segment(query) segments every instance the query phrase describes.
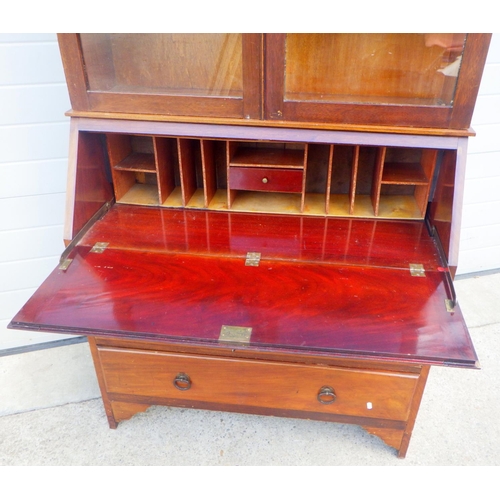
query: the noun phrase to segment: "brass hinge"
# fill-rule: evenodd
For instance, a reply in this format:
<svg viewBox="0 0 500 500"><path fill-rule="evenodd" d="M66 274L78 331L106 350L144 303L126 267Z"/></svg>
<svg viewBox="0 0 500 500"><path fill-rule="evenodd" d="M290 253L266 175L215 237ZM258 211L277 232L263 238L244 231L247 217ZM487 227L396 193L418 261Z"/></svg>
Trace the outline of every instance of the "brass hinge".
<svg viewBox="0 0 500 500"><path fill-rule="evenodd" d="M245 266L259 266L260 261L261 257L261 253L255 252L248 252L246 255Z"/></svg>
<svg viewBox="0 0 500 500"><path fill-rule="evenodd" d="M103 253L106 248L109 244L108 242L96 242L90 251L90 252L95 253Z"/></svg>
<svg viewBox="0 0 500 500"><path fill-rule="evenodd" d="M58 269L64 271L66 271L69 267L72 262L73 259L69 259L69 258L61 261L59 266Z"/></svg>
<svg viewBox="0 0 500 500"><path fill-rule="evenodd" d="M411 263L409 264L410 272L411 276L418 277L425 277L425 270L423 265L421 264L417 264Z"/></svg>
<svg viewBox="0 0 500 500"><path fill-rule="evenodd" d="M250 340L252 329L251 327L243 327L223 325L220 332L219 341L224 342L229 342L248 343Z"/></svg>

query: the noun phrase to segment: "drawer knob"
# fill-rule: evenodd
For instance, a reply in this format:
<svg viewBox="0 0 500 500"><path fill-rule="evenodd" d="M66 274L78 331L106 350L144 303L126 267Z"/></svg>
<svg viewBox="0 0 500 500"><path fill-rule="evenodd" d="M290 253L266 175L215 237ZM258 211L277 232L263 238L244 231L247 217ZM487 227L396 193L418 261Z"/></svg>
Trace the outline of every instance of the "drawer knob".
<svg viewBox="0 0 500 500"><path fill-rule="evenodd" d="M173 385L179 390L184 391L189 390L191 387L191 382L190 378L187 374L183 373L178 373L180 374L177 374L173 381Z"/></svg>
<svg viewBox="0 0 500 500"><path fill-rule="evenodd" d="M333 404L336 399L336 395L332 387L326 386L324 386L320 388L320 389L317 396L318 401L323 404Z"/></svg>
<svg viewBox="0 0 500 500"><path fill-rule="evenodd" d="M267 184L269 181L267 177L263 177L265 178L262 178L262 183Z"/></svg>

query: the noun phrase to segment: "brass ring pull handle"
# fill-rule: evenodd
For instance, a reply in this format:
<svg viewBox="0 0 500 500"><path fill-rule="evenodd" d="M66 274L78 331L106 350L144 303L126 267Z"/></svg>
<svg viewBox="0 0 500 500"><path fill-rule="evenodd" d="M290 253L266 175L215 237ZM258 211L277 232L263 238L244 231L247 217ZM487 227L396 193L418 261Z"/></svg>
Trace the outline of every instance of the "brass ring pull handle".
<svg viewBox="0 0 500 500"><path fill-rule="evenodd" d="M173 381L173 385L179 390L184 391L189 390L191 387L191 381L188 375L184 373L180 373L178 374L177 374Z"/></svg>
<svg viewBox="0 0 500 500"><path fill-rule="evenodd" d="M336 395L332 387L326 386L324 386L320 388L320 389L317 396L318 401L322 404L330 404L334 403L336 399Z"/></svg>
<svg viewBox="0 0 500 500"><path fill-rule="evenodd" d="M267 179L269 178L265 177L263 178L262 179L262 183L267 184L269 180Z"/></svg>

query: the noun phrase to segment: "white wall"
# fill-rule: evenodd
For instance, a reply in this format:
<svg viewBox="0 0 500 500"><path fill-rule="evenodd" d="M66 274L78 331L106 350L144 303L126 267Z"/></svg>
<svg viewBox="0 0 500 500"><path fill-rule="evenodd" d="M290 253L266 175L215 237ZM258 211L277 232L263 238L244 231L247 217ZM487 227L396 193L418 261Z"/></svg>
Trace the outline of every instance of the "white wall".
<svg viewBox="0 0 500 500"><path fill-rule="evenodd" d="M62 237L69 125L69 120L63 115L70 107L55 35L0 34L0 351L61 340L63 336L7 330L5 326L56 265L63 248ZM484 74L473 123L478 136L470 141L462 235L458 273L467 273L500 268L500 34L495 34L493 38Z"/></svg>
<svg viewBox="0 0 500 500"><path fill-rule="evenodd" d="M6 325L56 265L63 249L62 232L66 183L66 171L68 148L69 120L63 115L70 105L55 34L0 34L0 351L50 341L59 341L61 336L55 335L7 330Z"/></svg>
<svg viewBox="0 0 500 500"><path fill-rule="evenodd" d="M458 270L459 275L500 268L500 32L493 35L473 117L472 126L478 135L469 141L464 202Z"/></svg>

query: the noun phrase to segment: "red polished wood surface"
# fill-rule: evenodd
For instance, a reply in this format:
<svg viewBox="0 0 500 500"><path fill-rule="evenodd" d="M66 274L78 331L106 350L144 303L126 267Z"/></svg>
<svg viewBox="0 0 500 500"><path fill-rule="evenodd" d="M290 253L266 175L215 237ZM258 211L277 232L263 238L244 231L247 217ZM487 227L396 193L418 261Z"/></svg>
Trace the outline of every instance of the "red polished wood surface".
<svg viewBox="0 0 500 500"><path fill-rule="evenodd" d="M410 263L420 263L428 270L437 270L441 265L436 247L425 226L421 221L392 221L289 216L285 215L229 213L197 210L168 210L152 207L114 205L102 220L98 221L82 241L83 245L93 246L96 242L107 241L111 249L132 249L151 252L168 252L210 255L244 256L248 252L260 252L264 258L337 263L408 269Z"/></svg>
<svg viewBox="0 0 500 500"><path fill-rule="evenodd" d="M300 193L302 189L303 179L303 171L290 169L261 168L231 167L229 170L230 179L229 184L231 189L235 189L256 191L279 192Z"/></svg>
<svg viewBox="0 0 500 500"><path fill-rule="evenodd" d="M411 276L407 270L263 260L258 267L245 266L244 259L107 249L102 253L89 253L90 247L77 247L72 255L73 261L67 271L55 270L15 318L10 326L82 334L112 335L135 339L169 340L217 343L222 325L252 327L250 345L268 348L330 353L378 359L474 366L477 359L458 305L452 313L446 311L445 301L448 297L444 272L427 272L425 278Z"/></svg>
<svg viewBox="0 0 500 500"><path fill-rule="evenodd" d="M77 234L92 216L107 202L111 202L113 198L113 192L111 184L107 181L105 173L105 163L106 165L105 152L100 137L93 134L81 132L79 138L77 152L77 161L79 165L76 175L74 193L74 206L73 237Z"/></svg>

